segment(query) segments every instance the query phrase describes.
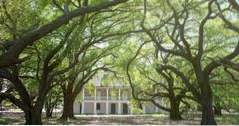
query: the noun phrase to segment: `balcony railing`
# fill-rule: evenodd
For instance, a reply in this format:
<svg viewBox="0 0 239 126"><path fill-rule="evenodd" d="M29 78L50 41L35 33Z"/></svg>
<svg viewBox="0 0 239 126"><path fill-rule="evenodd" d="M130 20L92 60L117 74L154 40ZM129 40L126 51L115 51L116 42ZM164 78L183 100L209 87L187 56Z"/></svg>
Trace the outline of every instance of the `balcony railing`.
<svg viewBox="0 0 239 126"><path fill-rule="evenodd" d="M129 100L129 97L121 97L120 100Z"/></svg>
<svg viewBox="0 0 239 126"><path fill-rule="evenodd" d="M107 100L107 96L98 96L97 95L96 100Z"/></svg>
<svg viewBox="0 0 239 126"><path fill-rule="evenodd" d="M108 100L129 100L129 97L124 97L118 98L120 97L114 97L110 96L109 95ZM96 100L107 100L107 96L96 96ZM93 96L86 96L85 95L84 100L95 100L95 97Z"/></svg>
<svg viewBox="0 0 239 126"><path fill-rule="evenodd" d="M95 97L93 96L86 96L85 95L84 100L95 100Z"/></svg>
<svg viewBox="0 0 239 126"><path fill-rule="evenodd" d="M120 98L116 97L111 97L113 96L110 97L109 95L108 100L118 100Z"/></svg>

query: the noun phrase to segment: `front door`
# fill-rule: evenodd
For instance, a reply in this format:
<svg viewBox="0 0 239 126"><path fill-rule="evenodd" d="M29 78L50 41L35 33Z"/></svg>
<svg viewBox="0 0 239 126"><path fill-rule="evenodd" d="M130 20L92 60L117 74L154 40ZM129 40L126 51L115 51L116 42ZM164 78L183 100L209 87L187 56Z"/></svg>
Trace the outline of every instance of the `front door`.
<svg viewBox="0 0 239 126"><path fill-rule="evenodd" d="M128 104L124 103L123 104L123 114L128 114Z"/></svg>
<svg viewBox="0 0 239 126"><path fill-rule="evenodd" d="M96 113L99 114L100 114L101 107L100 103L97 103L96 106Z"/></svg>
<svg viewBox="0 0 239 126"><path fill-rule="evenodd" d="M111 114L116 114L116 104L115 103L111 103Z"/></svg>

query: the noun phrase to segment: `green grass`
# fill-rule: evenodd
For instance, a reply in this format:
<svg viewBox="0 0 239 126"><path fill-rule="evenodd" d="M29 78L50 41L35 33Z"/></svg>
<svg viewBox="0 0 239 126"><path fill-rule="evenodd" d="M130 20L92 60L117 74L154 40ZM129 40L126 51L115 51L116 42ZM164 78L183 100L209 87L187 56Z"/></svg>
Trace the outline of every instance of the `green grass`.
<svg viewBox="0 0 239 126"><path fill-rule="evenodd" d="M98 125L102 124L106 125L111 124L111 125L128 124L126 125L135 124L146 124L150 125L152 124L156 125L161 124L167 125L174 124L179 124L183 125L192 124L200 124L200 114L189 114L184 116L184 120L178 121L173 121L169 120L168 115L164 114L159 114L153 113L155 114L150 114L143 116L137 116L137 115L129 117L106 117L94 118L96 117L91 118L87 117L88 118L82 117L78 117L75 119L69 120L65 122L61 121L58 117L56 117L49 119L43 118L43 124L51 124L49 125L59 124L57 125L63 124L67 125L68 124L77 124L75 125L84 124L84 125L91 124L98 124ZM221 125L227 125L231 124L232 125L239 124L239 115L225 114L219 117L217 115L216 119L217 123ZM14 125L20 124L24 124L24 117L14 116L9 116L5 117L1 115L0 118L0 124L4 125L9 124L16 124Z"/></svg>
<svg viewBox="0 0 239 126"><path fill-rule="evenodd" d="M5 125L9 123L9 121L8 120L4 118L0 118L0 124L4 124Z"/></svg>
<svg viewBox="0 0 239 126"><path fill-rule="evenodd" d="M98 119L95 118L89 119L84 118L80 117L72 120L68 120L68 122L62 122L57 119L58 118L51 119L47 122L45 123L48 124L78 124L76 125L83 124L125 124L129 124L127 125L134 124L156 124L154 125L161 124L168 124L182 124L180 125L189 124L200 124L200 117L201 115L199 114L190 116L194 118L184 118L184 120L178 121L173 121L169 120L168 115L164 114L159 114L156 113L152 114L148 114L145 116L139 116L135 115L134 117L116 117L112 118L110 117ZM221 125L226 125L230 124L232 125L239 124L239 115L231 115L227 114L216 118L217 123ZM95 122L95 120L100 120L97 122ZM137 120L142 120L139 122L137 122Z"/></svg>
<svg viewBox="0 0 239 126"><path fill-rule="evenodd" d="M9 124L13 124L20 121L18 120L20 119L16 119L10 118L0 117L0 124L5 125Z"/></svg>
<svg viewBox="0 0 239 126"><path fill-rule="evenodd" d="M223 125L221 124L225 124L238 125L239 123L239 115L232 115L226 114L228 115L223 115L219 117L216 117L216 119L217 123Z"/></svg>

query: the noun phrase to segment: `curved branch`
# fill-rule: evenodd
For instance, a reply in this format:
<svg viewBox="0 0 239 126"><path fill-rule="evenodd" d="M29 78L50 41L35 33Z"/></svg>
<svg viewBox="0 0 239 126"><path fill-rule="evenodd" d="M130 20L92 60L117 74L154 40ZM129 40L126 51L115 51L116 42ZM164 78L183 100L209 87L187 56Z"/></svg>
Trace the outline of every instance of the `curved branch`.
<svg viewBox="0 0 239 126"><path fill-rule="evenodd" d="M110 2L105 2L98 5L79 8L73 11L63 15L57 18L49 23L44 25L39 28L27 33L19 39L7 43L8 45L12 45L11 46L7 52L0 57L0 68L6 67L19 63L20 61L18 58L18 57L26 47L31 45L35 43L38 40L42 38L53 31L66 24L71 20L76 17L84 15L90 13L94 12L113 6L117 5L121 3L127 2L129 0L114 0Z"/></svg>
<svg viewBox="0 0 239 126"><path fill-rule="evenodd" d="M224 64L228 63L230 61L238 56L239 52L239 42L238 42L233 52L232 52L226 56L218 60L214 61L213 61L207 65L204 69L204 72L208 74L208 75L216 68L223 65Z"/></svg>
<svg viewBox="0 0 239 126"><path fill-rule="evenodd" d="M138 97L135 93L135 89L129 72L130 65L136 58L140 52L140 51L146 43L142 43L139 47L137 51L136 50L136 54L128 61L126 68L126 74L128 78L129 83L132 91L132 94L133 98L138 100L139 99L142 101L148 101L148 99L138 98Z"/></svg>
<svg viewBox="0 0 239 126"><path fill-rule="evenodd" d="M206 16L204 17L200 24L199 29L198 45L198 55L197 53L198 60L200 60L203 54L204 38L204 27L207 22L211 17L210 17L212 13L212 5L214 1L215 0L211 0L208 4L208 12Z"/></svg>
<svg viewBox="0 0 239 126"><path fill-rule="evenodd" d="M185 85L192 93L199 102L200 99L200 94L194 86L192 86L192 85L185 75L183 74L185 73L183 73L173 66L171 65L158 65L158 70L160 71L169 70L171 71L181 78L181 79Z"/></svg>
<svg viewBox="0 0 239 126"><path fill-rule="evenodd" d="M163 106L158 103L154 100L151 100L152 103L159 108L168 112L170 111L170 109Z"/></svg>
<svg viewBox="0 0 239 126"><path fill-rule="evenodd" d="M22 83L20 79L19 80L17 76L15 76L7 70L5 69L0 69L0 77L3 78L7 79L8 80L13 84L17 91L20 96L20 97L22 100L24 102L29 105L31 104L30 97L28 93L26 88L25 87Z"/></svg>
<svg viewBox="0 0 239 126"><path fill-rule="evenodd" d="M233 8L234 9L238 11L239 11L239 2L238 4L236 0L228 0L228 1L231 5Z"/></svg>
<svg viewBox="0 0 239 126"><path fill-rule="evenodd" d="M25 107L23 105L20 99L18 99L14 96L12 94L6 93L0 93L0 102L3 100L8 100L13 103L13 104L17 106L23 110L24 110Z"/></svg>

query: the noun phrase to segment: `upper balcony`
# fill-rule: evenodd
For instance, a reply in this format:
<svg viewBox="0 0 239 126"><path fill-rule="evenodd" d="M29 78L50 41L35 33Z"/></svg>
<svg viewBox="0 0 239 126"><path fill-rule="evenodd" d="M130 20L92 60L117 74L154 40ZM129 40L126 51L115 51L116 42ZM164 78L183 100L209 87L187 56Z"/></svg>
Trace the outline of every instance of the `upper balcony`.
<svg viewBox="0 0 239 126"><path fill-rule="evenodd" d="M97 87L93 89L89 91L90 90L84 89L83 94L83 99L86 100L95 100L100 101L98 100L105 101L105 100L112 101L124 101L129 100L131 95L130 90L129 88L124 88L108 87Z"/></svg>

